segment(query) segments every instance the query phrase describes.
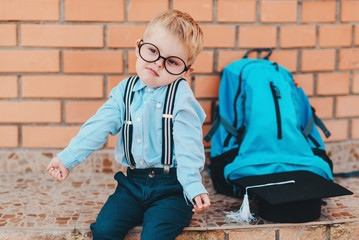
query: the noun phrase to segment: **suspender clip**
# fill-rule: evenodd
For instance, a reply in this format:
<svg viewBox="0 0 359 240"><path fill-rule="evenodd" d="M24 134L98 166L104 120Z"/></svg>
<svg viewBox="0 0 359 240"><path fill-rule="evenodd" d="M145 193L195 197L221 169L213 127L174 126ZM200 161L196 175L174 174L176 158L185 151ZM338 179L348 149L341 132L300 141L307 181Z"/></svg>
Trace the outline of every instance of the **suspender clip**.
<svg viewBox="0 0 359 240"><path fill-rule="evenodd" d="M174 116L171 114L163 114L163 118L172 118Z"/></svg>
<svg viewBox="0 0 359 240"><path fill-rule="evenodd" d="M164 165L164 170L163 170L165 174L168 174L170 171L170 165Z"/></svg>
<svg viewBox="0 0 359 240"><path fill-rule="evenodd" d="M132 125L132 121L126 121L125 119L124 124Z"/></svg>

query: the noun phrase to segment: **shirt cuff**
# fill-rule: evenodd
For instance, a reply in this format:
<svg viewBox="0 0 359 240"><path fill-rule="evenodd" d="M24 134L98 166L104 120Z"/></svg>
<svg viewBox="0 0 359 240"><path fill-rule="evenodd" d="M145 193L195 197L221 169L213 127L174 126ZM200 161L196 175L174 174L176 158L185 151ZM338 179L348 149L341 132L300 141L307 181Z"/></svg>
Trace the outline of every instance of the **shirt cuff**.
<svg viewBox="0 0 359 240"><path fill-rule="evenodd" d="M201 194L208 194L207 190L205 188L202 183L198 182L199 183L194 183L189 186L188 185L184 191L186 196L191 203L194 204L193 201L194 197Z"/></svg>
<svg viewBox="0 0 359 240"><path fill-rule="evenodd" d="M64 150L57 154L57 155L66 168L70 171L71 170L82 162L79 161L75 159L73 152L70 149L66 148Z"/></svg>

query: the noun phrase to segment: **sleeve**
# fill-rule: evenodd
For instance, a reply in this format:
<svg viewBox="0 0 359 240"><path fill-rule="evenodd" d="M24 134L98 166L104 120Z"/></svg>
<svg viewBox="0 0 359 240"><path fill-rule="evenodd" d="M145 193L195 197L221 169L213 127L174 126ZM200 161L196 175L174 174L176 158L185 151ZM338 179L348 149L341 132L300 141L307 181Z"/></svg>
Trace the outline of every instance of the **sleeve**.
<svg viewBox="0 0 359 240"><path fill-rule="evenodd" d="M193 204L193 198L198 195L204 193L208 193L205 188L202 182L202 178L200 173L204 167L205 159L204 148L202 138L203 138L202 125L206 116L202 108L193 95L192 91L187 84L180 84L186 87L179 87L177 92L174 113L173 132L175 157L177 162L177 176L179 181L183 187L185 195Z"/></svg>
<svg viewBox="0 0 359 240"><path fill-rule="evenodd" d="M95 115L90 118L81 128L78 134L72 139L67 147L62 151L58 155L62 163L70 170L82 162L94 151L102 147L107 140L109 134L113 135L113 136L117 134L122 126L123 122L122 116L124 111L123 94L124 85L123 81L111 91L109 98L103 106L99 108Z"/></svg>

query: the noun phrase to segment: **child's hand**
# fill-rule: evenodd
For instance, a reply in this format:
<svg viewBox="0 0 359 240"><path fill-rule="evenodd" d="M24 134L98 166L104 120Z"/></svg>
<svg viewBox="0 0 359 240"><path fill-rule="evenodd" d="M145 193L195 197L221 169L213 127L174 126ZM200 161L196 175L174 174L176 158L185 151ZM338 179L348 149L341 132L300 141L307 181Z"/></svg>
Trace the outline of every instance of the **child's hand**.
<svg viewBox="0 0 359 240"><path fill-rule="evenodd" d="M208 208L209 208L210 204L210 200L208 194L199 194L201 195L197 195L193 200L195 204L194 205L193 212L199 212L204 210Z"/></svg>
<svg viewBox="0 0 359 240"><path fill-rule="evenodd" d="M54 157L49 164L46 170L47 170L52 177L58 181L64 181L69 175L69 170L66 168L58 157Z"/></svg>

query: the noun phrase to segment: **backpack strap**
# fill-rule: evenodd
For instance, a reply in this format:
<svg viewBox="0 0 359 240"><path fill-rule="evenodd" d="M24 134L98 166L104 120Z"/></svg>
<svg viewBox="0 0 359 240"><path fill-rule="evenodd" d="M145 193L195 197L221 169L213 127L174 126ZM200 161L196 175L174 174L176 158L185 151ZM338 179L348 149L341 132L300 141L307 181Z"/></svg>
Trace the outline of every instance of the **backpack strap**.
<svg viewBox="0 0 359 240"><path fill-rule="evenodd" d="M248 58L248 55L252 52L258 52L256 53L261 54L261 52L266 51L264 52L268 52L266 56L262 59L264 59L268 60L270 56L272 53L272 49L270 48L253 48L255 49L251 49L247 51L243 57L244 58Z"/></svg>
<svg viewBox="0 0 359 240"><path fill-rule="evenodd" d="M323 132L327 139L328 138L329 138L331 134L322 121L317 115L316 116L315 110L312 106L312 112L313 112L312 116L314 119L314 121L316 124Z"/></svg>
<svg viewBox="0 0 359 240"><path fill-rule="evenodd" d="M225 129L231 134L236 137L239 135L238 130L231 125L233 124L230 123L221 116L220 117L219 111L219 107L217 104L216 110L214 116L215 121L214 122L211 128L203 139L207 142L209 142L218 128L221 123Z"/></svg>
<svg viewBox="0 0 359 240"><path fill-rule="evenodd" d="M132 138L133 126L131 118L130 107L131 103L133 99L133 91L132 91L134 86L139 79L139 77L137 76L131 76L126 85L124 96L125 112L124 122L123 127L123 144L125 156L127 162L130 166L131 170L135 168L135 162L131 151L132 145Z"/></svg>
<svg viewBox="0 0 359 240"><path fill-rule="evenodd" d="M161 162L164 167L164 173L168 173L173 161L173 120L172 122L173 115L173 111L175 100L175 98L179 82L185 79L181 78L176 80L169 85L168 84L167 91L165 101L163 109L162 124L162 158Z"/></svg>
<svg viewBox="0 0 359 240"><path fill-rule="evenodd" d="M221 123L224 128L225 128L227 132L238 139L238 142L239 146L243 139L244 127L243 123L239 129L236 129L235 127L219 114L219 109L218 105L217 105L214 117L215 120L212 126L204 138L205 142L209 142L218 128Z"/></svg>
<svg viewBox="0 0 359 240"><path fill-rule="evenodd" d="M302 130L304 136L307 138L312 129L314 125L314 123L321 129L326 137L326 138L330 137L331 133L330 132L326 127L320 118L316 115L315 110L312 106L312 116L306 127Z"/></svg>

